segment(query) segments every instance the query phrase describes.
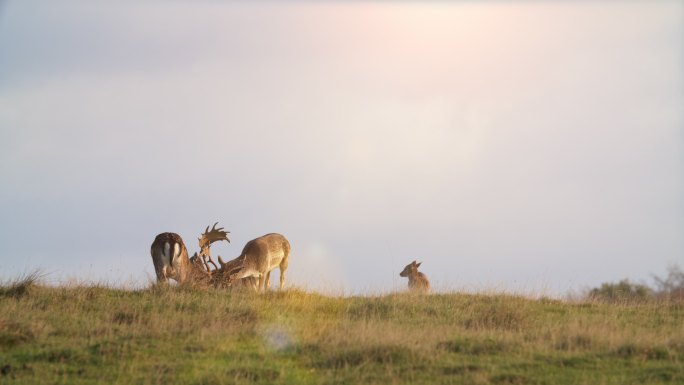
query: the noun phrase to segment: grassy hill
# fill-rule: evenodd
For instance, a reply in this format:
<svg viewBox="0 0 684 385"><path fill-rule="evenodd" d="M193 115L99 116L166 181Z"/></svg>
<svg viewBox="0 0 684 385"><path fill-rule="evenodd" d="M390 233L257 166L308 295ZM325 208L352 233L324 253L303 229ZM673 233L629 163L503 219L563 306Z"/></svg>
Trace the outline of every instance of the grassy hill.
<svg viewBox="0 0 684 385"><path fill-rule="evenodd" d="M277 384L281 383L304 384L605 384L684 383L684 303L604 304L535 300L503 295L444 294L425 296L397 294L374 297L330 297L294 290L258 294L223 291L160 287L135 292L98 287L51 288L32 285L6 286L0 290L0 383L43 384Z"/></svg>

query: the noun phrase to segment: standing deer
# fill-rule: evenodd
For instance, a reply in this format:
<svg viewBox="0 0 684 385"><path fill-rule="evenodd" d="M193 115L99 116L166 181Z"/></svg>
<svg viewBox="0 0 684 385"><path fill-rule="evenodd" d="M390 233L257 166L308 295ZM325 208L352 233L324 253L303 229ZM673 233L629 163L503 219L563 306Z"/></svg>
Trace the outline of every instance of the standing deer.
<svg viewBox="0 0 684 385"><path fill-rule="evenodd" d="M175 233L166 232L157 235L151 246L151 254L158 282L165 282L169 279L173 279L179 283L184 283L188 275L188 269L190 264L186 247L181 237Z"/></svg>
<svg viewBox="0 0 684 385"><path fill-rule="evenodd" d="M223 262L219 257L219 261L222 270L226 271L229 275L228 280L229 285L240 279L251 277L255 277L257 281L256 285L258 290L265 291L270 283L270 271L279 266L280 274L280 289L283 290L285 279L284 273L288 266L290 248L290 244L284 236L276 233L271 233L249 241L245 246L240 256L229 262Z"/></svg>
<svg viewBox="0 0 684 385"><path fill-rule="evenodd" d="M408 286L411 291L427 293L430 289L430 285L428 280L425 274L418 271L418 267L422 264L418 262L417 264L415 260L407 265L404 269L400 274L401 277L408 277L409 281Z"/></svg>

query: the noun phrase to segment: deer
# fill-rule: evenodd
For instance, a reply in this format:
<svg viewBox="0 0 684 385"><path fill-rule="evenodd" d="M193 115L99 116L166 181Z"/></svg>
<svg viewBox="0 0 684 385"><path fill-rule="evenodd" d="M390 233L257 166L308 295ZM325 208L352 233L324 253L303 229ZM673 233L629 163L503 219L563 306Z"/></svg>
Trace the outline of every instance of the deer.
<svg viewBox="0 0 684 385"><path fill-rule="evenodd" d="M232 286L237 280L253 277L256 279L256 287L257 291L264 291L269 287L270 281L270 272L277 267L280 269L280 289L283 290L285 279L285 272L289 264L290 245L288 241L283 235L275 233L271 233L252 240L247 243L238 257L228 262L224 262L220 257L219 262L223 271L228 274L228 279L227 284Z"/></svg>
<svg viewBox="0 0 684 385"><path fill-rule="evenodd" d="M418 267L420 266L422 262L417 264L415 260L407 265L399 275L402 277L408 277L409 280L408 285L410 291L416 292L427 293L430 289L430 285L428 280L425 274L418 271Z"/></svg>
<svg viewBox="0 0 684 385"><path fill-rule="evenodd" d="M187 249L182 239L177 233L166 232L157 235L154 240L151 246L151 254L158 282L167 282L170 278L179 283L185 283L188 277L189 261Z"/></svg>

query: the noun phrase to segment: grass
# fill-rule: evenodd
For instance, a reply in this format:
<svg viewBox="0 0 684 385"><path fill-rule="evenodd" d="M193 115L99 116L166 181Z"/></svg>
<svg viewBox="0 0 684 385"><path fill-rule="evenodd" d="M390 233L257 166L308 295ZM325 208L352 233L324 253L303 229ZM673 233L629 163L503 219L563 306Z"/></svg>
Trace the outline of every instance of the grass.
<svg viewBox="0 0 684 385"><path fill-rule="evenodd" d="M350 384L684 384L684 302L655 302L635 304L574 303L544 299L538 300L502 295L438 294L426 296L395 294L372 297L330 297L294 289L263 294L158 286L136 292L100 287L41 287L32 278L0 287L0 384L159 384L176 383L199 384Z"/></svg>

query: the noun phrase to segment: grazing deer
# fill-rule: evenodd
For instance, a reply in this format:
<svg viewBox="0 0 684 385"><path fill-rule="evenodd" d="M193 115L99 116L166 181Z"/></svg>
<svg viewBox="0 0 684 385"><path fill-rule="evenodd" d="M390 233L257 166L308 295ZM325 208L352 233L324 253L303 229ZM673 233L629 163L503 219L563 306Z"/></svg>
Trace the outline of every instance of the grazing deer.
<svg viewBox="0 0 684 385"><path fill-rule="evenodd" d="M169 279L173 279L179 283L183 283L187 280L188 274L188 268L190 264L186 247L182 239L178 234L166 232L157 235L151 246L151 254L158 282L165 282Z"/></svg>
<svg viewBox="0 0 684 385"><path fill-rule="evenodd" d="M415 260L407 265L404 269L400 274L401 277L408 277L409 281L408 286L411 291L427 293L430 289L430 285L428 280L425 274L418 271L418 267L422 264L418 262L417 264Z"/></svg>
<svg viewBox="0 0 684 385"><path fill-rule="evenodd" d="M288 266L290 248L290 244L284 236L275 233L271 233L250 241L246 244L240 256L229 262L223 262L220 258L221 269L229 274L228 283L229 285L237 281L248 277L255 277L257 281L257 290L265 291L270 283L270 271L279 266L280 274L280 289L283 289L285 280L284 273Z"/></svg>

